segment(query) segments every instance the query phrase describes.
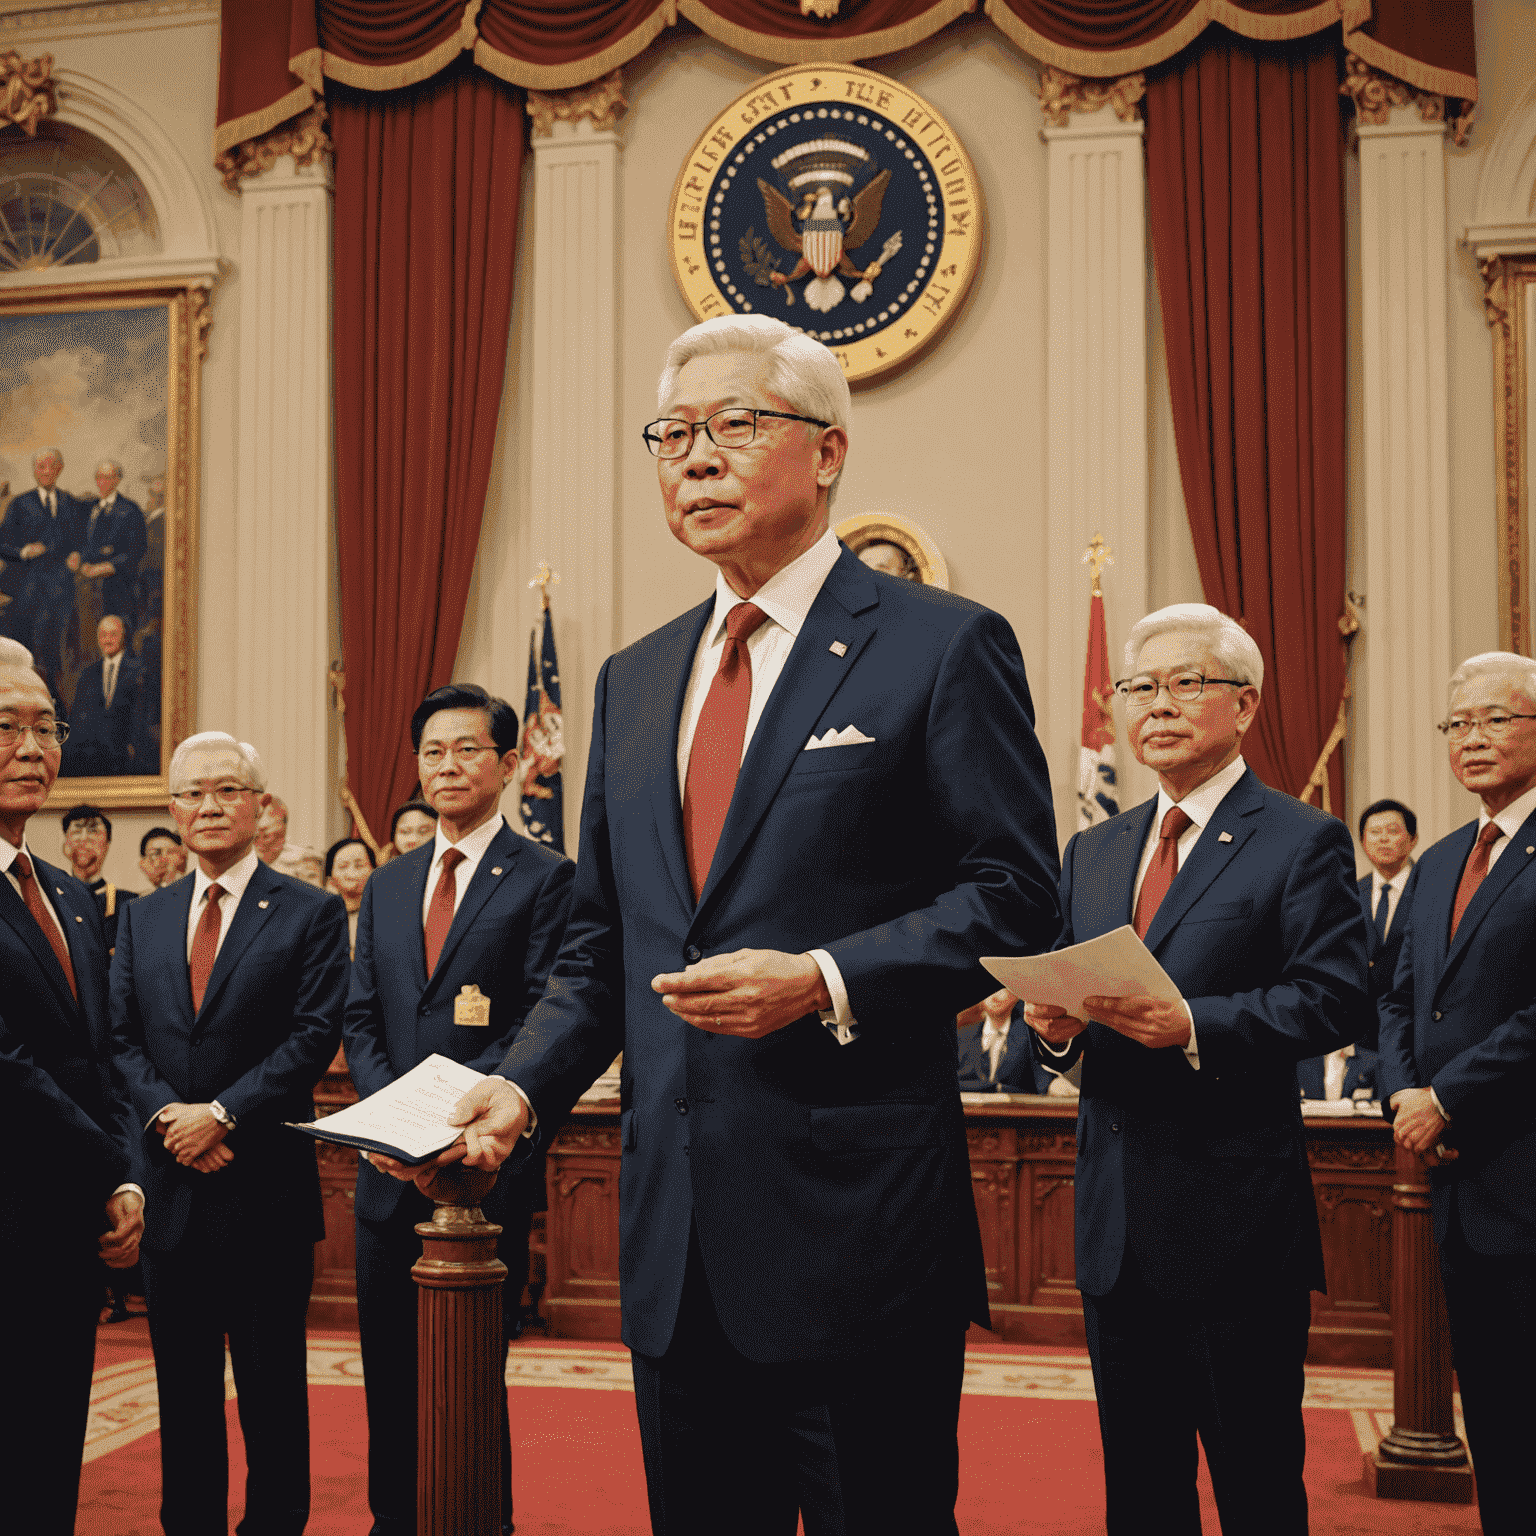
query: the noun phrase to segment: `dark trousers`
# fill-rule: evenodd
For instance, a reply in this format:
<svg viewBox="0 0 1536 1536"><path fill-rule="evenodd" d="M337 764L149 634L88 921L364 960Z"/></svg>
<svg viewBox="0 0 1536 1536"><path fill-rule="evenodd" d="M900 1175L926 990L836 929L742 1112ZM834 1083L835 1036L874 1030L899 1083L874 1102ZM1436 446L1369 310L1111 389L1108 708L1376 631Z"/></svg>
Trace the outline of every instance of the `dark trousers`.
<svg viewBox="0 0 1536 1536"><path fill-rule="evenodd" d="M1304 1284L1269 1285L1260 1277L1238 1294L1200 1302L1160 1298L1145 1284L1128 1251L1120 1277L1107 1295L1082 1297L1105 1459L1108 1536L1180 1536L1201 1531L1197 1491L1198 1439L1204 1446L1223 1532L1230 1536L1304 1536L1309 1526L1303 1477L1305 1439L1301 1406L1311 1298Z"/></svg>
<svg viewBox="0 0 1536 1536"><path fill-rule="evenodd" d="M665 1356L632 1355L636 1400L653 1532L658 1536L794 1536L799 1513L808 1536L953 1536L958 1485L958 1419L964 1364L965 1323L947 1307L941 1317L854 1361L761 1364L747 1359L731 1345L718 1322L696 1241L691 1237L683 1295L673 1338Z"/></svg>
<svg viewBox="0 0 1536 1536"><path fill-rule="evenodd" d="M368 1498L375 1536L414 1536L416 1526L417 1416L417 1288L410 1271L422 1252L422 1238L414 1232L415 1223L431 1219L432 1203L413 1188L406 1188L393 1217L387 1222L356 1221L359 1330L369 1431L368 1456ZM496 1251L509 1270L503 1303L508 1334L514 1331L528 1268L528 1219L525 1212L506 1221ZM512 1531L511 1450L505 1391L498 1398L504 1447L502 1496L503 1530Z"/></svg>
<svg viewBox="0 0 1536 1536"><path fill-rule="evenodd" d="M11 1491L13 1513L31 1536L73 1536L101 1297L100 1267L92 1240L71 1253L51 1247L44 1234L30 1254L19 1249L6 1254L0 1279L0 1315L10 1320L4 1351L6 1388L0 1395L0 1482Z"/></svg>
<svg viewBox="0 0 1536 1536"><path fill-rule="evenodd" d="M168 1536L224 1536L227 1531L228 1475L224 1374L225 1338L232 1362L247 1463L244 1516L237 1527L239 1536L299 1536L308 1519L310 1496L308 1399L305 1318L313 1277L313 1245L244 1230L232 1210L211 1202L198 1202L178 1247L168 1253L143 1252L142 1261L159 1399L162 1485L161 1523Z"/></svg>
<svg viewBox="0 0 1536 1536"><path fill-rule="evenodd" d="M1454 1215L1440 1258L1466 1432L1475 1467L1479 1511L1485 1536L1527 1536L1536 1520L1533 1514L1528 1461L1536 1429L1536 1255L1480 1255L1468 1248Z"/></svg>

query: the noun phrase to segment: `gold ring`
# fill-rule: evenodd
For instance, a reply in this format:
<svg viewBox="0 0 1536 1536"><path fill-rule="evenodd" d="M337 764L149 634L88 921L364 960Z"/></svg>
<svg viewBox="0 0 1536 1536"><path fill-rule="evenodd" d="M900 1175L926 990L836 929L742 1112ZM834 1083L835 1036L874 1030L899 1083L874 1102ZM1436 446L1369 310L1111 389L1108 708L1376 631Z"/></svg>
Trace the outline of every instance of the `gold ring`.
<svg viewBox="0 0 1536 1536"><path fill-rule="evenodd" d="M1441 1158L1446 1158L1447 1150L1443 1141L1437 1143L1434 1149L1436 1155Z"/></svg>

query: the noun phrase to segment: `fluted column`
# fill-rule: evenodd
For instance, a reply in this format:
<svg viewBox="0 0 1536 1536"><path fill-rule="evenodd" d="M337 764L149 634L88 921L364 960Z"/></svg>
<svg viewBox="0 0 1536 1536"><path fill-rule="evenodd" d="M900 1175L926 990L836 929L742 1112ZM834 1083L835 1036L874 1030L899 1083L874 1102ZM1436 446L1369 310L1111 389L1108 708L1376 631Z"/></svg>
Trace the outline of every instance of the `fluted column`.
<svg viewBox="0 0 1536 1536"><path fill-rule="evenodd" d="M1390 795L1415 809L1425 845L1452 829L1453 784L1434 724L1444 716L1448 675L1454 663L1450 626L1451 598L1447 242L1444 99L1422 96L1350 58L1346 89L1357 101L1361 198L1363 576L1365 626L1356 646L1354 750L1365 771L1354 787L1369 800Z"/></svg>
<svg viewBox="0 0 1536 1536"><path fill-rule="evenodd" d="M327 684L327 666L335 653L337 622L333 501L331 272L332 182L323 129L318 146L311 136L308 154L279 153L241 179L242 229L238 285L240 312L237 469L231 508L214 487L209 493L206 517L234 516L237 554L233 572L204 571L204 591L228 607L228 641L234 656L235 687L225 706L201 725L230 731L257 746L267 766L270 788L288 803L290 838L323 848L340 830L342 817L335 790L338 736Z"/></svg>
<svg viewBox="0 0 1536 1536"><path fill-rule="evenodd" d="M1140 75L1116 81L1082 81L1049 67L1041 74L1040 93L1048 152L1047 272L1048 347L1047 382L1048 651L1046 680L1034 691L1063 829L1075 823L1077 767L1090 586L1082 555L1095 533L1102 533L1115 561L1102 578L1113 672L1125 632L1147 608L1149 540L1145 179ZM1121 807L1142 777L1124 745L1120 721Z"/></svg>

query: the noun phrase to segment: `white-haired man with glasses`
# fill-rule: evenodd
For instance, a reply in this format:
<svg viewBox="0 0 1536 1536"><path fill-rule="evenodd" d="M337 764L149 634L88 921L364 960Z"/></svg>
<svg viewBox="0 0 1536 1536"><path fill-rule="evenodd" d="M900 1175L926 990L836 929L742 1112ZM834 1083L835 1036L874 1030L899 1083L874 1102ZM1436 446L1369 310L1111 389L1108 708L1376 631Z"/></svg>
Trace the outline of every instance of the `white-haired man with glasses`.
<svg viewBox="0 0 1536 1536"><path fill-rule="evenodd" d="M305 1317L313 1275L313 1244L325 1235L314 1147L284 1124L313 1118L313 1089L338 1047L349 972L347 917L341 899L277 873L259 861L254 848L258 816L267 803L265 770L254 748L222 732L203 732L180 743L169 764L170 811L197 864L193 877L142 897L122 911L111 975L111 1017L115 1050L138 1125L137 1160L148 1203L142 1260L159 1398L163 1527L168 1536L224 1530L228 1492L223 1370L225 1338L233 1364L247 1468L242 1532L250 1536L299 1536L310 1509Z"/></svg>
<svg viewBox="0 0 1536 1536"><path fill-rule="evenodd" d="M1529 1451L1536 1423L1536 1113L1536 660L1496 651L1469 658L1451 676L1448 720L1442 723L1454 776L1481 801L1477 818L1433 845L1420 859L1392 991L1381 1001L1379 1087L1399 1142L1430 1163L1434 1219L1468 1439L1475 1460L1482 1529L1491 1536L1530 1530Z"/></svg>
<svg viewBox="0 0 1536 1536"><path fill-rule="evenodd" d="M1075 1189L1076 1281L1082 1293L1104 1450L1108 1532L1198 1533L1197 1438L1203 1444L1226 1536L1305 1536L1307 1521L1301 1400L1312 1290L1324 1290L1323 1254L1296 1093L1296 1063L1350 1042L1366 1003L1366 936L1345 824L1262 784L1242 760L1242 741L1259 711L1264 662L1254 641L1233 619L1202 603L1159 609L1131 628L1119 685L1133 755L1158 774L1158 797L1075 836L1062 857L1063 948L1132 924L1183 994L1179 1003L1102 996L1085 999L1086 1020L1028 1001L1024 1012L1045 1065L1059 1072L1082 1060Z"/></svg>

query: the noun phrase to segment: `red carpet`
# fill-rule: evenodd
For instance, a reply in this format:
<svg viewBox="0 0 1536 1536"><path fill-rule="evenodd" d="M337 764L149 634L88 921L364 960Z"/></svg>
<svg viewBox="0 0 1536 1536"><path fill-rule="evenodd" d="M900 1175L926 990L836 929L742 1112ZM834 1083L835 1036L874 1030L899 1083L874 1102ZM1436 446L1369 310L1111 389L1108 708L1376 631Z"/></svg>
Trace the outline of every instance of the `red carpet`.
<svg viewBox="0 0 1536 1536"><path fill-rule="evenodd" d="M961 1416L962 1476L958 1517L962 1536L1089 1536L1102 1530L1102 1472L1095 1413L1082 1352L993 1346L971 1350ZM518 1536L639 1536L649 1530L626 1352L615 1346L533 1341L516 1345L510 1366ZM1390 1378L1378 1371L1309 1372L1307 1476L1314 1532L1336 1536L1472 1536L1480 1529L1472 1508L1372 1500L1361 1489L1361 1440L1390 1418ZM137 1319L100 1330L95 1398L76 1536L158 1536L159 1452L146 1325ZM313 1500L309 1536L364 1536L370 1526L365 1496L365 1420L354 1339L344 1334L311 1333ZM227 1403L231 1447L232 1527L238 1516L245 1467L235 1405ZM1202 1503L1206 1532L1220 1530L1202 1468Z"/></svg>

